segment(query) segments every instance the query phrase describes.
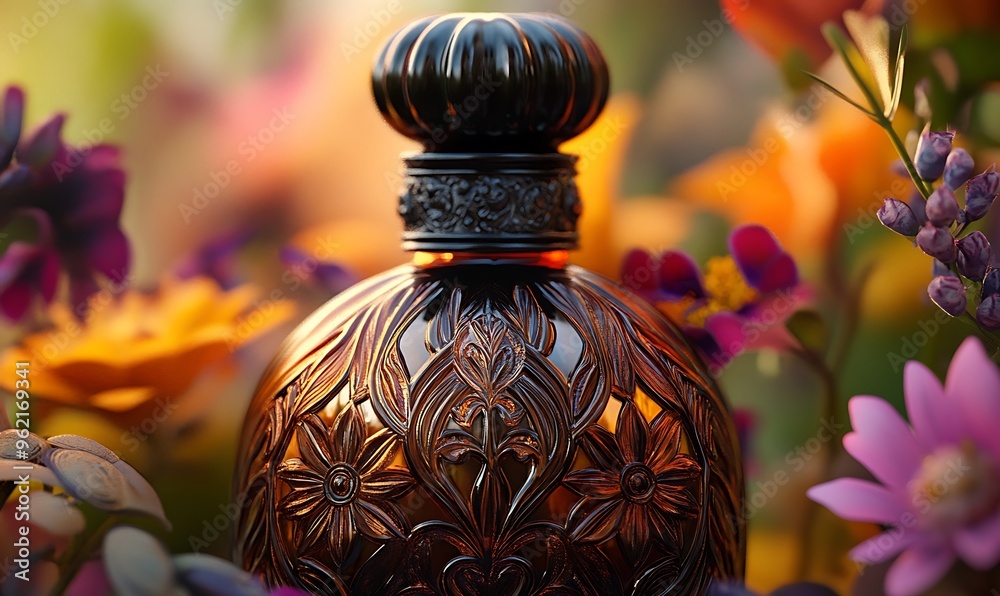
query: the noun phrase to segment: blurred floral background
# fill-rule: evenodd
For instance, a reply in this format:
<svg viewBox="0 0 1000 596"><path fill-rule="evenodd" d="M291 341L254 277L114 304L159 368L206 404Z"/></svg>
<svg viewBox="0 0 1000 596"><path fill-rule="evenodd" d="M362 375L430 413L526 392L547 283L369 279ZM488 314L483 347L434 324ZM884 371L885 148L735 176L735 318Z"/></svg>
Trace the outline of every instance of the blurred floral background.
<svg viewBox="0 0 1000 596"><path fill-rule="evenodd" d="M571 260L643 291L649 284L628 277L651 259L677 258L703 272L708 314L756 305L776 292L791 303L783 320L763 320L767 331L712 361L741 429L747 477L749 538L748 587L763 593L799 579L822 582L841 592L879 593L888 564L855 564L847 550L880 531L872 521L845 522L805 497L809 487L839 476L871 477L839 444L850 427L846 398L858 394L880 396L904 412L904 364L918 359L941 378L962 339L978 333L992 356L991 332L940 310L928 292L933 260L879 222L886 197L908 200L915 190L883 128L804 73L809 70L861 103L849 70L821 33L823 22L841 23L845 9L884 17L895 45L905 24L908 50L892 125L912 155L921 127L952 132L980 173L1000 157L1000 7L991 0L795 0L467 1L15 0L0 5L0 83L6 91L0 129L0 312L0 386L16 401L16 362L30 361L31 429L57 452L94 450L50 438L68 433L93 438L149 480L173 529L139 520L169 552L230 556L231 477L241 419L255 384L285 334L317 306L355 281L406 261L394 202L401 178L398 153L418 148L383 124L370 96L369 70L382 40L415 17L451 11L549 11L572 19L600 44L612 70L613 94L600 121L562 149L578 155L583 200L582 247ZM44 540L60 567L88 570L85 540L105 517L149 510L87 507L79 524L51 523ZM749 278L739 234L758 234L761 224L770 256L792 264L779 280ZM964 573L960 561L935 589L943 593L989 593L999 576ZM649 297L678 322L696 327L693 339L722 339L699 313L653 292ZM103 543L107 559L132 538L112 532ZM988 215L973 228L995 241L1000 224ZM9 579L15 553L2 541L0 560ZM9 507L4 509L5 536L16 527ZM70 580L49 568L49 586ZM71 484L50 461L68 494Z"/></svg>

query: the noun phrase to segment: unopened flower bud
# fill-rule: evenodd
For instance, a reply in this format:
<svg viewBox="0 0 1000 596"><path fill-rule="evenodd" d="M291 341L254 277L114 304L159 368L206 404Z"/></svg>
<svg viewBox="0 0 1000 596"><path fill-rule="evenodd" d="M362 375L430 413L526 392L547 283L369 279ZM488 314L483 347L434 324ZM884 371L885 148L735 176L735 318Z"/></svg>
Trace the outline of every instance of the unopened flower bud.
<svg viewBox="0 0 1000 596"><path fill-rule="evenodd" d="M954 237L947 229L934 226L928 222L916 235L916 244L927 254L947 264L953 263L956 259L957 255L957 250Z"/></svg>
<svg viewBox="0 0 1000 596"><path fill-rule="evenodd" d="M932 301L940 308L951 316L958 316L965 311L967 304L965 286L959 278L948 276L943 276L932 279L928 287L928 293Z"/></svg>
<svg viewBox="0 0 1000 596"><path fill-rule="evenodd" d="M1000 175L995 170L994 164L984 172L970 179L966 188L966 211L970 221L977 221L986 215L990 209L1000 186Z"/></svg>
<svg viewBox="0 0 1000 596"><path fill-rule="evenodd" d="M983 286L981 296L984 299L991 295L1000 293L1000 269L990 268L987 272L983 281Z"/></svg>
<svg viewBox="0 0 1000 596"><path fill-rule="evenodd" d="M877 217L882 224L893 231L904 236L914 237L920 229L920 225L916 217L913 212L907 204L894 198L887 198L882 206L877 213Z"/></svg>
<svg viewBox="0 0 1000 596"><path fill-rule="evenodd" d="M947 227L954 223L958 217L960 209L959 205L953 193L949 188L943 186L935 190L928 199L925 209L929 221L936 226L941 227Z"/></svg>
<svg viewBox="0 0 1000 596"><path fill-rule="evenodd" d="M940 178L944 170L947 157L952 147L954 133L948 132L933 132L926 129L921 135L917 144L914 160L914 164L918 174L922 179L932 181Z"/></svg>
<svg viewBox="0 0 1000 596"><path fill-rule="evenodd" d="M959 271L967 278L974 281L983 281L991 258L991 246L983 232L976 231L961 239L957 243L958 252L957 261Z"/></svg>
<svg viewBox="0 0 1000 596"><path fill-rule="evenodd" d="M956 190L969 179L974 167L974 163L972 158L966 150L962 148L958 148L951 152L947 158L943 175L944 183L950 190Z"/></svg>
<svg viewBox="0 0 1000 596"><path fill-rule="evenodd" d="M977 321L982 328L989 331L994 331L1000 329L1000 295L994 294L983 299L978 308L976 314Z"/></svg>

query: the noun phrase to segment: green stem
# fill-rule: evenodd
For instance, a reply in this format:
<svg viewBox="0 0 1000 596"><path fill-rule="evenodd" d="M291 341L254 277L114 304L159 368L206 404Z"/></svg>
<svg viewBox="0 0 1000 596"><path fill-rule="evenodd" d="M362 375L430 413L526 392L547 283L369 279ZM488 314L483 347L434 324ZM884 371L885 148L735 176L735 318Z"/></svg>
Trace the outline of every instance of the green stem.
<svg viewBox="0 0 1000 596"><path fill-rule="evenodd" d="M877 122L886 132L889 137L890 141L900 157L915 186L924 198L928 199L934 190L918 174L914 163L910 157L905 145L896 132L892 125L891 121L883 115L879 114Z"/></svg>
<svg viewBox="0 0 1000 596"><path fill-rule="evenodd" d="M835 374L818 355L806 350L794 351L820 378L823 385L821 408L821 420L828 420L832 426L836 424L839 402L839 385ZM809 569L810 554L814 552L813 545L817 543L818 533L818 523L821 507L817 502L807 499L805 513L798 532L800 551L796 566L796 576L801 582L806 579ZM822 479L827 479L842 448L839 436L834 436L829 448L822 450Z"/></svg>

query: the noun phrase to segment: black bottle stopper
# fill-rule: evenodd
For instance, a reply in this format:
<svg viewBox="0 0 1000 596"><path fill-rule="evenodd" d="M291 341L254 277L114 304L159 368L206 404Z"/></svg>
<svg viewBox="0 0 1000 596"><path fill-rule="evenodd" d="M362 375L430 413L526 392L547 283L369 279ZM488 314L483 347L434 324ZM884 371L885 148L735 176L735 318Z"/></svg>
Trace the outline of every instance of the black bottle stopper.
<svg viewBox="0 0 1000 596"><path fill-rule="evenodd" d="M606 101L610 84L606 64L594 41L562 18L546 14L490 14L468 13L419 20L395 34L382 49L373 68L373 95L382 114L399 133L422 142L425 152L405 157L406 177L399 210L405 224L404 247L408 250L491 253L563 250L576 247L576 224L581 208L573 178L575 157L556 152L559 144L581 133L595 121Z"/></svg>

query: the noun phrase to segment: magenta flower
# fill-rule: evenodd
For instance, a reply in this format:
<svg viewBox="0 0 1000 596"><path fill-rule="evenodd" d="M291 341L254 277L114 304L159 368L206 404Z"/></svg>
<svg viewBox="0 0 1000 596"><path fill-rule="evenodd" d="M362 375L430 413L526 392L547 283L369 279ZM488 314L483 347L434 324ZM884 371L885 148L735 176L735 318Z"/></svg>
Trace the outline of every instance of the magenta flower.
<svg viewBox="0 0 1000 596"><path fill-rule="evenodd" d="M5 315L16 319L25 314L36 295L47 304L54 294L50 254L57 254L59 267L68 274L73 302L80 303L96 290L98 275L121 282L126 277L129 261L129 245L118 223L124 196L124 173L121 168L118 150L106 144L77 150L66 145L60 138L64 117L57 114L26 139L21 138L24 97L19 89L12 87L5 92L0 129L0 227L29 218L34 219L47 233L39 232L32 251L22 245L19 252L9 257L5 253L2 268L19 273L0 278L0 294ZM37 255L32 258L24 256L33 251Z"/></svg>
<svg viewBox="0 0 1000 596"><path fill-rule="evenodd" d="M995 427L1000 417L1000 370L992 363L978 340L970 337L957 349L943 387L931 371L915 360L907 363L904 374L904 389L910 424L906 424L892 406L879 397L855 396L849 403L853 431L843 438L844 448L873 474L878 482L843 477L811 488L807 494L842 518L890 526L885 532L858 545L851 552L852 559L867 564L879 563L899 555L886 576L885 590L891 594L920 593L938 582L958 558L976 570L986 570L1000 562L1000 436Z"/></svg>
<svg viewBox="0 0 1000 596"><path fill-rule="evenodd" d="M713 367L720 367L745 350L763 346L786 347L794 341L782 324L806 298L804 289L800 287L796 263L766 227L749 224L733 230L729 238L730 256L711 258L703 276L694 260L683 252L669 251L657 257L636 248L625 257L622 276L625 285L653 303L683 329Z"/></svg>

